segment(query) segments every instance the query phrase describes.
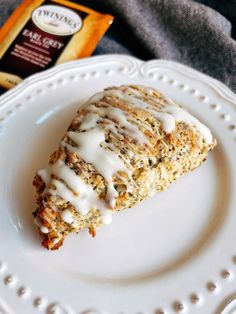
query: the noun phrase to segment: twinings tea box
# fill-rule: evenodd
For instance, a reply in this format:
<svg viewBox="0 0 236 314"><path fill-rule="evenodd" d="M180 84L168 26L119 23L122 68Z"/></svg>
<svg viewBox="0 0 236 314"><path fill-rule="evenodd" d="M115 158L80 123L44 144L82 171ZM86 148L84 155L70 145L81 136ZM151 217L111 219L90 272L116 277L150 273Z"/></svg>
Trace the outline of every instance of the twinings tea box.
<svg viewBox="0 0 236 314"><path fill-rule="evenodd" d="M113 21L113 17L110 15L101 14L81 5L65 0L25 0L15 11L5 24L0 31L0 86L8 89L14 86L31 74L50 68L54 65L79 58L87 57L92 53L100 39Z"/></svg>

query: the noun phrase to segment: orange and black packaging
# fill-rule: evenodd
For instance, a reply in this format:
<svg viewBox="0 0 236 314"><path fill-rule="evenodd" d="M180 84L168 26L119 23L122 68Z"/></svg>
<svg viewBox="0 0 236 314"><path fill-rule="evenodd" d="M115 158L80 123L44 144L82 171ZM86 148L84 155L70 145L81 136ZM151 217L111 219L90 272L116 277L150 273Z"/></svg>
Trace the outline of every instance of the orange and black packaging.
<svg viewBox="0 0 236 314"><path fill-rule="evenodd" d="M40 71L45 70L55 65L79 58L88 57L96 47L99 41L109 27L113 20L112 15L101 14L93 10L75 3L65 0L25 0L14 12L5 24L0 31L0 86L8 89L14 86L30 75Z"/></svg>

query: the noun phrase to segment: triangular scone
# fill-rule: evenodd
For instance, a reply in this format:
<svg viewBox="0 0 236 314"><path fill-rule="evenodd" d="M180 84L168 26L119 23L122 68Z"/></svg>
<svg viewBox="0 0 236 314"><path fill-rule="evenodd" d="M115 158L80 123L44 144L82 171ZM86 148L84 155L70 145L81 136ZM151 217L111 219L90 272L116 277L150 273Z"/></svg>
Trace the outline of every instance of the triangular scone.
<svg viewBox="0 0 236 314"><path fill-rule="evenodd" d="M38 226L43 240L42 245L49 249L56 249L61 246L66 235L72 232L77 232L87 227L93 237L100 226L111 222L113 212L132 207L152 195L167 188L169 184L188 171L197 167L206 159L208 151L215 147L216 141L208 128L183 109L154 89L143 86L129 85L131 86L110 87L101 92L94 95L78 112L61 141L58 148L51 156L48 168L37 171L33 183L36 189L36 200L39 208L34 212L35 222Z"/></svg>

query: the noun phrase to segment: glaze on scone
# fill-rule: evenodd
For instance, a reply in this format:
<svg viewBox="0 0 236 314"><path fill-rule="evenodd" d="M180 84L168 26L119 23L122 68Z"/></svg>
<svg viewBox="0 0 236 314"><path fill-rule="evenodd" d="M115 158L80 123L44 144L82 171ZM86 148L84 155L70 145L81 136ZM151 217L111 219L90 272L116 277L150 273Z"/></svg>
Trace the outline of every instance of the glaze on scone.
<svg viewBox="0 0 236 314"><path fill-rule="evenodd" d="M86 104L80 108L60 143L58 149L51 155L49 166L45 169L38 171L34 178L34 184L36 191L36 200L38 207L34 213L36 223L43 239L42 245L49 249L56 249L61 246L67 234L87 228L92 236L96 235L97 229L103 224L111 223L113 213L134 206L148 197L166 189L169 184L185 173L199 166L207 158L207 153L215 147L216 142L209 129L186 111L153 88L135 85L116 87L110 87L90 98Z"/></svg>

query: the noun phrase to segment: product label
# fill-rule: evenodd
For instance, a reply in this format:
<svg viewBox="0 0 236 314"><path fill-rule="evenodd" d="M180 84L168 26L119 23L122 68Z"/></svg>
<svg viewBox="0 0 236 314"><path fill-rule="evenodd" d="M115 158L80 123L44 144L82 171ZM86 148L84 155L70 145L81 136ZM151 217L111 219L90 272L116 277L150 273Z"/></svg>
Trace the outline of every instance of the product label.
<svg viewBox="0 0 236 314"><path fill-rule="evenodd" d="M53 1L45 1L45 3L33 11L30 20L25 25L5 53L0 61L0 71L10 72L24 78L34 73L48 68L55 64L56 61L74 34L82 28L83 20L87 14L78 10L69 9L61 5L53 3Z"/></svg>
<svg viewBox="0 0 236 314"><path fill-rule="evenodd" d="M32 17L33 23L37 26L42 30L51 34L62 36L71 35L79 31L82 25L82 20L80 16L76 13L70 9L54 5L45 5L40 7L33 11Z"/></svg>

